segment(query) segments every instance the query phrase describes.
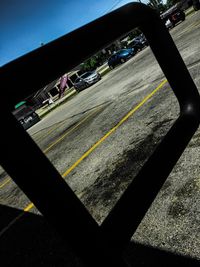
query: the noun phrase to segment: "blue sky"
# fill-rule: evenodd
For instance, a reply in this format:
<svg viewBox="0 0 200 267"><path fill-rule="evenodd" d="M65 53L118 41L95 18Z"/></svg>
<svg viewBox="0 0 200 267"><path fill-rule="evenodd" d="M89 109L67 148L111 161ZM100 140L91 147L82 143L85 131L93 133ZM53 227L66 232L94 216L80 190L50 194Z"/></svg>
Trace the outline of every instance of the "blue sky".
<svg viewBox="0 0 200 267"><path fill-rule="evenodd" d="M117 8L131 1L129 0L54 0L0 0L0 7L1 12L0 19L0 23L1 27L0 32L0 36L1 40L0 45L0 66L1 66L26 53L39 47L41 43L47 43L81 26L103 15L108 12ZM148 0L144 0L143 3Z"/></svg>

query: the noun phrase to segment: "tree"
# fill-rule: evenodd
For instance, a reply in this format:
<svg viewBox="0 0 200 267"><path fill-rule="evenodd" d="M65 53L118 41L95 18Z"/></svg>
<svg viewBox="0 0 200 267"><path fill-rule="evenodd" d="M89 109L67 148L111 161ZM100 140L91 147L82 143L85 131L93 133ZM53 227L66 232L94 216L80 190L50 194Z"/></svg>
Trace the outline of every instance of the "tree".
<svg viewBox="0 0 200 267"><path fill-rule="evenodd" d="M176 4L177 3L181 1L179 0L167 0L166 4L167 8L169 8Z"/></svg>
<svg viewBox="0 0 200 267"><path fill-rule="evenodd" d="M129 40L131 40L136 37L142 33L138 28L136 28L131 32L130 32L128 36L129 36Z"/></svg>
<svg viewBox="0 0 200 267"><path fill-rule="evenodd" d="M165 5L164 5L162 0L149 0L149 3L147 5L155 9L160 13L164 11L165 11L166 8Z"/></svg>
<svg viewBox="0 0 200 267"><path fill-rule="evenodd" d="M97 61L95 56L92 56L92 57L86 60L82 65L82 70L84 71L88 71L96 69L97 65Z"/></svg>

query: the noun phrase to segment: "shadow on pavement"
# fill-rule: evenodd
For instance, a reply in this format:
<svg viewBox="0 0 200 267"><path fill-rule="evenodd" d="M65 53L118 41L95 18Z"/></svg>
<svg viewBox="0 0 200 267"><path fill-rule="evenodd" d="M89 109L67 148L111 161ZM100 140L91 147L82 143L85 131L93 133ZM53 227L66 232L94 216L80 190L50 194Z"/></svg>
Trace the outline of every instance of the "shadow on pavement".
<svg viewBox="0 0 200 267"><path fill-rule="evenodd" d="M164 267L177 266L175 267L191 266L193 267L200 266L200 261L199 261L195 259L169 252L141 244L130 242L129 248L127 249L126 254L126 258L129 260L127 261L133 263L133 266L151 267L154 266Z"/></svg>
<svg viewBox="0 0 200 267"><path fill-rule="evenodd" d="M69 267L80 267L82 266L79 261L73 253L45 220L42 216L26 212L0 237L0 250L1 266L4 267L26 266L31 267ZM23 213L23 211L12 208L6 206L0 205L0 231L6 227L12 220L18 216Z"/></svg>
<svg viewBox="0 0 200 267"><path fill-rule="evenodd" d="M24 266L35 267L84 267L72 251L57 234L45 220L42 216L26 212L22 217L23 211L5 206L0 205L0 233L12 220L19 216L19 219L6 231L0 236L0 248L1 266L6 267ZM200 266L200 262L194 259L188 258L150 247L132 242L131 242L125 253L125 257L129 263L129 266L163 266L161 267L170 266Z"/></svg>

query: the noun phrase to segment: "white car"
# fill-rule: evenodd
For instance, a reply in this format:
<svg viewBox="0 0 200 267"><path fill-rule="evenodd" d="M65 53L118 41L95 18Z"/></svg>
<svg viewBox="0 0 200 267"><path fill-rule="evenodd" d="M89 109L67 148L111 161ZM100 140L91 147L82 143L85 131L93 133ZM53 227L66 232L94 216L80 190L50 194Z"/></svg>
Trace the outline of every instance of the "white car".
<svg viewBox="0 0 200 267"><path fill-rule="evenodd" d="M74 86L77 91L80 91L86 88L95 83L101 79L101 75L98 72L94 71L89 71L83 74L75 80Z"/></svg>

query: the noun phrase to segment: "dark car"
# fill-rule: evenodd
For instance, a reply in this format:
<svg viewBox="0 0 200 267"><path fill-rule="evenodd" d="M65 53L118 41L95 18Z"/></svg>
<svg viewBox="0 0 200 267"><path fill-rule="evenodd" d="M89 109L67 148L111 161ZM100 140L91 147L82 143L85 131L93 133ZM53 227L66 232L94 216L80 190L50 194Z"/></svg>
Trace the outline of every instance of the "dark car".
<svg viewBox="0 0 200 267"><path fill-rule="evenodd" d="M129 48L134 48L136 52L140 51L141 50L148 45L148 43L145 37L141 36L137 36L139 37L136 37L132 40L129 42L128 47Z"/></svg>
<svg viewBox="0 0 200 267"><path fill-rule="evenodd" d="M164 22L166 26L166 27L171 28L167 25L171 25L171 27L174 27L178 22L186 20L185 19L185 15L184 11L179 8L178 5L176 5L172 7L163 13L161 14L161 18Z"/></svg>
<svg viewBox="0 0 200 267"><path fill-rule="evenodd" d="M28 129L29 128L35 124L40 121L40 118L38 114L31 108L33 107L27 106L25 103L17 108L12 112L13 114L19 122L20 122L24 129Z"/></svg>
<svg viewBox="0 0 200 267"><path fill-rule="evenodd" d="M134 48L129 48L125 49L122 49L116 52L112 55L111 56L108 60L108 65L112 70L116 65L121 64L125 62L129 59L136 54L136 52Z"/></svg>
<svg viewBox="0 0 200 267"><path fill-rule="evenodd" d="M74 87L78 92L84 89L97 82L101 79L101 75L98 72L94 71L89 71L81 75L76 79L74 83Z"/></svg>
<svg viewBox="0 0 200 267"><path fill-rule="evenodd" d="M137 37L136 37L142 44L144 47L149 45L147 40L144 34L142 33Z"/></svg>
<svg viewBox="0 0 200 267"><path fill-rule="evenodd" d="M134 38L128 45L128 48L134 48L136 52L137 52L143 49L144 46L138 38Z"/></svg>

